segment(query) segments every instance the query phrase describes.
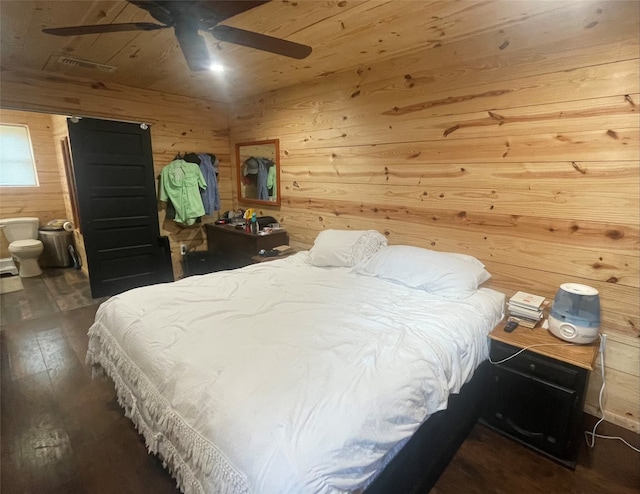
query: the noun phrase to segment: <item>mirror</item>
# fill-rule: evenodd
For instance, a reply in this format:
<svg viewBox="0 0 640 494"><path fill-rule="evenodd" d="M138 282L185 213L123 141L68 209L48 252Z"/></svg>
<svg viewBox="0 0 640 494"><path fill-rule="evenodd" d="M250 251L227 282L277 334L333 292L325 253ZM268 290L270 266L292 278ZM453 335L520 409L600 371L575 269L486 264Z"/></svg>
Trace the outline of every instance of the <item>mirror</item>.
<svg viewBox="0 0 640 494"><path fill-rule="evenodd" d="M279 152L279 139L240 143L236 143L236 150L238 201L242 203L271 205L280 206L280 175Z"/></svg>

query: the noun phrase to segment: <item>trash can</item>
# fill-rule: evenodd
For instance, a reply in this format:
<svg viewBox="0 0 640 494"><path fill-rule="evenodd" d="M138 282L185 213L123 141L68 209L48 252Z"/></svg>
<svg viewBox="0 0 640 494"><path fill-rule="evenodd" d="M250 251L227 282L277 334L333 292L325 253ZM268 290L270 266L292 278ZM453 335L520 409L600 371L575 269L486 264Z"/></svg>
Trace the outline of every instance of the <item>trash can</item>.
<svg viewBox="0 0 640 494"><path fill-rule="evenodd" d="M72 261L69 250L69 246L73 244L73 232L61 229L40 229L39 234L39 238L43 244L43 252L38 260L40 267L68 267L72 265Z"/></svg>

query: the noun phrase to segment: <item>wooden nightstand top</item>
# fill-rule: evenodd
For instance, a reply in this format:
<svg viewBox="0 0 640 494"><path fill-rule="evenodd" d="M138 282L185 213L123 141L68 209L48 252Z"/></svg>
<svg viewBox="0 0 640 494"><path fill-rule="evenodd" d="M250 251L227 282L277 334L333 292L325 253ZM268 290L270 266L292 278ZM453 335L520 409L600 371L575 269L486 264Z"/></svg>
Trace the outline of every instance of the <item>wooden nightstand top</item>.
<svg viewBox="0 0 640 494"><path fill-rule="evenodd" d="M547 330L539 327L531 329L520 326L516 328L513 332L508 333L503 330L505 321L496 327L489 335L491 339L520 348L524 348L533 345L546 345L530 348L530 351L574 365L578 367L594 370L595 366L595 362L599 348L599 340L587 345L579 345L566 342L554 336Z"/></svg>

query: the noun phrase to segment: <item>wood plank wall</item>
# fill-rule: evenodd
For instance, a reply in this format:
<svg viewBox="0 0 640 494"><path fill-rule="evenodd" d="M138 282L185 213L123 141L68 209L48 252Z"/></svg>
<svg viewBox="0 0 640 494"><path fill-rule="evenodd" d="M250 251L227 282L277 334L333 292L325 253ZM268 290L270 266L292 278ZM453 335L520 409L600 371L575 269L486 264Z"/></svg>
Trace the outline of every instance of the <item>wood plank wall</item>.
<svg viewBox="0 0 640 494"><path fill-rule="evenodd" d="M79 223L79 219L74 218L73 211L71 188L67 175L65 162L64 147L68 146L69 135L67 121L67 117L62 115L49 115L51 120L59 174L62 187L66 213L65 218L73 222L76 227L73 232L74 238L74 247L81 263L81 269L88 277L89 273L83 235Z"/></svg>
<svg viewBox="0 0 640 494"><path fill-rule="evenodd" d="M469 19L469 35L463 39L433 44L431 48L343 73L328 74L320 80L238 101L230 108L230 143L278 137L281 146L282 208L262 211L280 219L294 243L309 247L319 231L329 228L376 229L387 234L390 244L409 244L476 255L494 276L489 285L509 296L520 289L552 298L561 282L579 282L598 288L602 302L602 331L609 335L605 355L607 420L640 432L639 195L639 11L637 2L607 1L549 5L550 12L528 17L515 12L494 12L502 26L490 29L488 19ZM592 373L586 410L597 415L600 371Z"/></svg>
<svg viewBox="0 0 640 494"><path fill-rule="evenodd" d="M95 80L79 79L56 75L50 76L35 72L2 70L0 74L2 82L2 90L0 94L0 107L5 108L57 114L87 116L127 121L141 121L151 125L154 167L155 175L179 153L194 152L208 152L217 156L221 162L219 180L222 211L232 207L232 188L226 109L224 105L204 100L111 84L107 85ZM206 238L202 226L182 227L171 220L166 220L163 203L159 205L161 235L169 235L175 277L183 276L179 245L184 242L190 250L206 250ZM44 218L70 216L72 212L65 210L54 146L54 134L51 129L51 116L34 113L26 114L46 128L49 150L45 168L56 184L56 192L46 196L56 200L55 204L47 199L42 205ZM17 192L13 197L18 208L38 200L39 194L34 190ZM56 142L65 131L58 129L55 136ZM217 216L206 217L205 221L217 220ZM6 191L2 190L3 205Z"/></svg>
<svg viewBox="0 0 640 494"><path fill-rule="evenodd" d="M66 217L65 205L62 198L63 188L59 175L54 142L52 136L52 123L49 115L22 112L3 109L0 112L0 123L24 125L28 126L37 170L39 187L3 187L0 193L0 218L25 217L38 217L42 225L53 219ZM0 233L0 258L10 257L4 235Z"/></svg>

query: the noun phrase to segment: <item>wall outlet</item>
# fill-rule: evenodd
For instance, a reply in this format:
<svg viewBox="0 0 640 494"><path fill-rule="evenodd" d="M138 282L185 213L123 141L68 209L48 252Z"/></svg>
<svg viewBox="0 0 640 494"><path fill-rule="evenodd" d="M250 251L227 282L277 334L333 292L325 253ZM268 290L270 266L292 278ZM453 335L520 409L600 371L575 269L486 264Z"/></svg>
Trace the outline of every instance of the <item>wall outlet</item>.
<svg viewBox="0 0 640 494"><path fill-rule="evenodd" d="M186 255L187 251L187 245L185 244L180 244L180 252L182 256Z"/></svg>

